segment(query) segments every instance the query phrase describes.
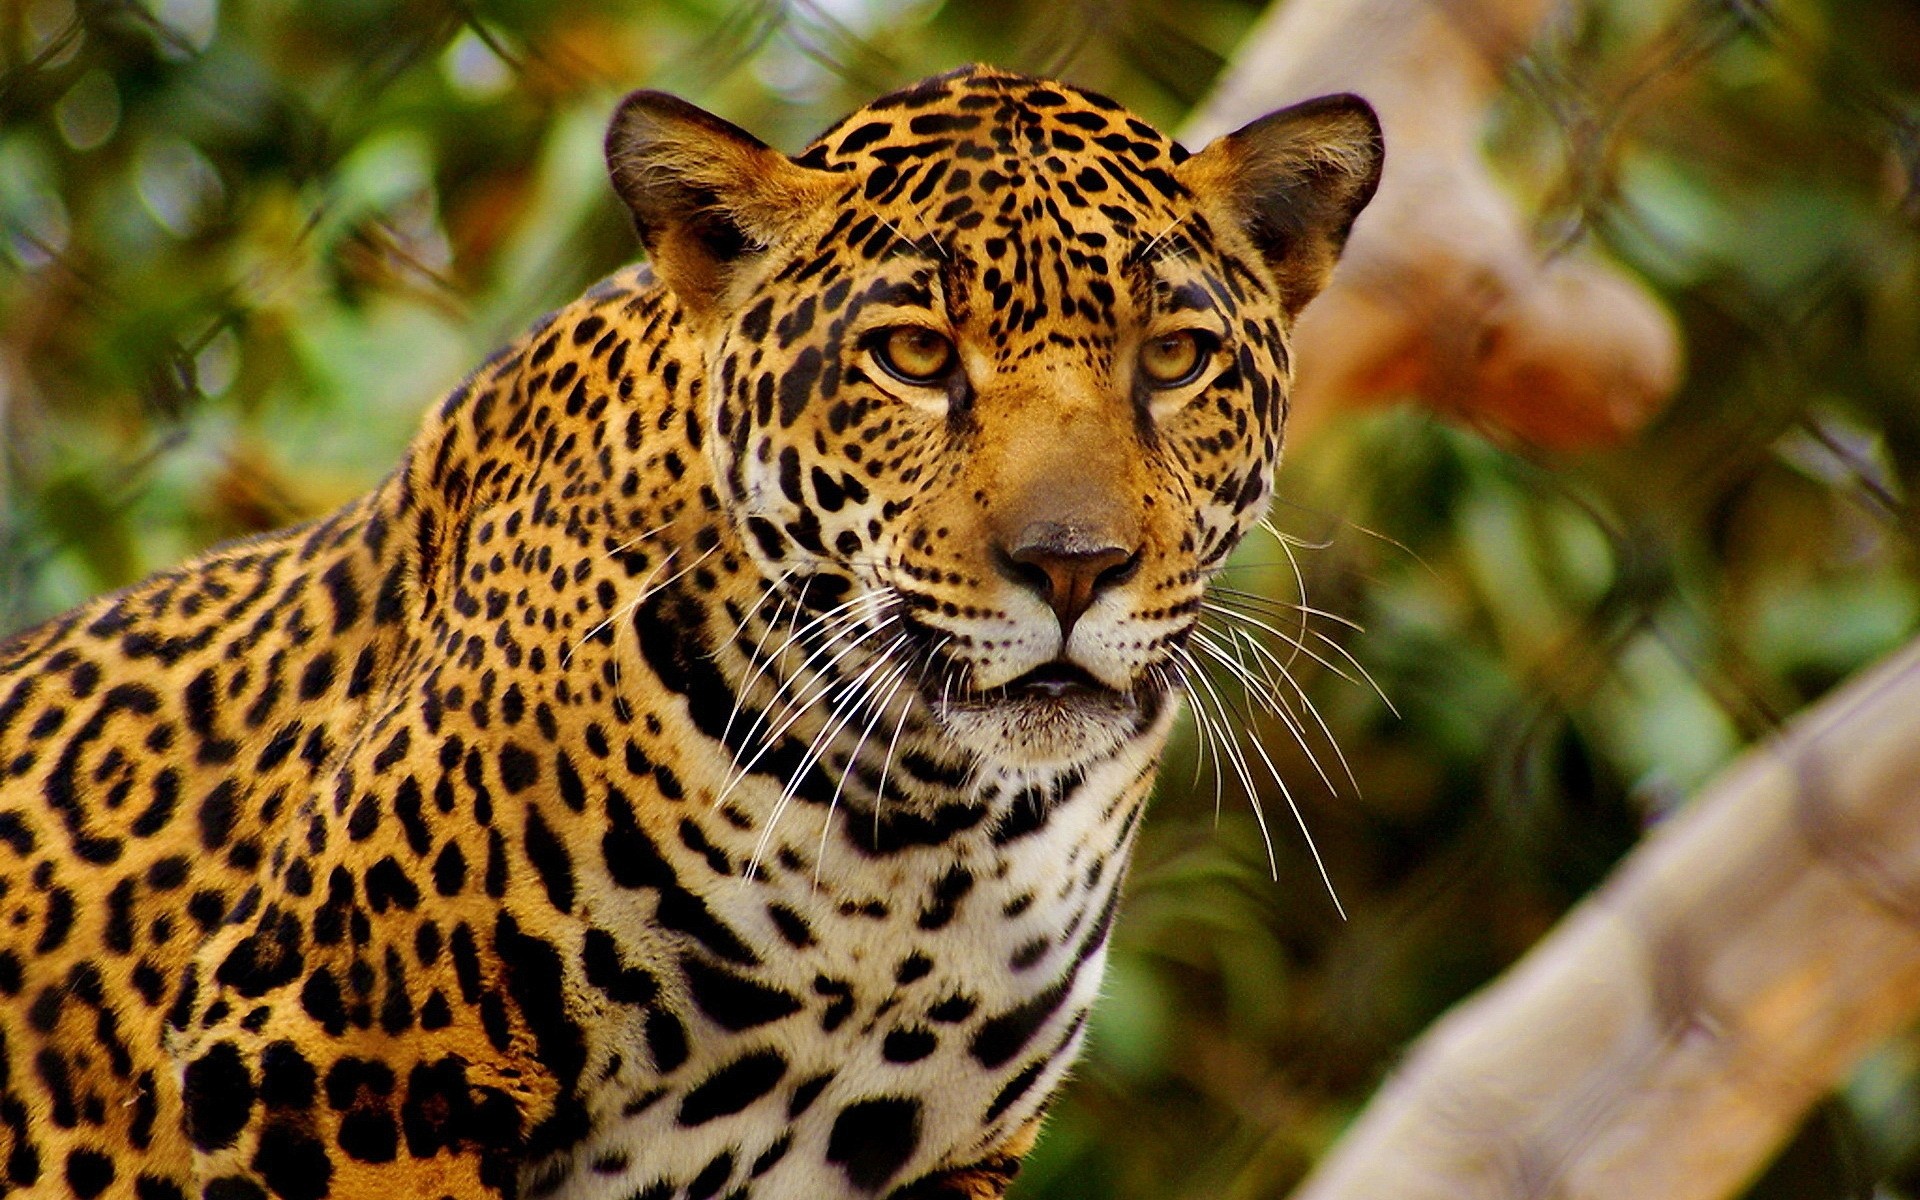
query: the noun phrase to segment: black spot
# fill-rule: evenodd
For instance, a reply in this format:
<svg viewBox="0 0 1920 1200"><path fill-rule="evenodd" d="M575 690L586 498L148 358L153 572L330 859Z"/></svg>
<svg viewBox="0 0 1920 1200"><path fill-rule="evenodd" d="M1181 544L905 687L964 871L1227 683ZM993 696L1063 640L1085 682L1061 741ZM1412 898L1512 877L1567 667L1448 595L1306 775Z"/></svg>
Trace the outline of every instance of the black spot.
<svg viewBox="0 0 1920 1200"><path fill-rule="evenodd" d="M324 1145L309 1133L283 1122L276 1122L263 1129L251 1166L261 1177L273 1193L285 1200L323 1200L329 1193L333 1167Z"/></svg>
<svg viewBox="0 0 1920 1200"><path fill-rule="evenodd" d="M502 912L496 920L495 949L506 972L508 990L535 1039L540 1062L559 1082L563 1091L571 1088L584 1065L586 1054L583 1030L568 1016L562 960L555 948L539 937L523 934L511 915Z"/></svg>
<svg viewBox="0 0 1920 1200"><path fill-rule="evenodd" d="M711 1160L689 1184L686 1193L687 1200L709 1200L716 1195L731 1175L735 1163L731 1151L722 1151Z"/></svg>
<svg viewBox="0 0 1920 1200"><path fill-rule="evenodd" d="M985 1119L990 1122L996 1119L1027 1092L1040 1077L1048 1064L1048 1060L1043 1059L1031 1063L1004 1085L986 1110Z"/></svg>
<svg viewBox="0 0 1920 1200"><path fill-rule="evenodd" d="M154 1176L142 1174L135 1179L135 1194L138 1200L186 1200L185 1193L174 1183Z"/></svg>
<svg viewBox="0 0 1920 1200"><path fill-rule="evenodd" d="M963 867L956 866L949 869L936 884L929 902L919 915L918 924L921 929L930 931L942 928L952 920L956 913L958 904L970 891L974 883L974 875Z"/></svg>
<svg viewBox="0 0 1920 1200"><path fill-rule="evenodd" d="M233 1145L249 1118L255 1099L253 1081L234 1042L223 1040L188 1065L184 1073L182 1096L187 1130L194 1145L205 1152Z"/></svg>
<svg viewBox="0 0 1920 1200"><path fill-rule="evenodd" d="M28 1009L28 1023L35 1030L41 1033L50 1032L56 1027L67 995L64 984L54 984L42 988Z"/></svg>
<svg viewBox="0 0 1920 1200"><path fill-rule="evenodd" d="M891 124L884 122L869 122L844 135L836 147L836 152L841 155L851 155L878 143L887 138L892 132Z"/></svg>
<svg viewBox="0 0 1920 1200"><path fill-rule="evenodd" d="M305 966L298 920L290 913L274 913L270 909L254 932L237 943L218 968L215 978L245 998L256 998L299 977Z"/></svg>
<svg viewBox="0 0 1920 1200"><path fill-rule="evenodd" d="M455 1149L466 1134L472 1106L463 1063L455 1057L447 1057L432 1063L419 1063L410 1070L406 1095L401 1108L401 1122L409 1154L416 1158L430 1158L443 1149Z"/></svg>
<svg viewBox="0 0 1920 1200"><path fill-rule="evenodd" d="M1042 937L1033 939L1016 948L1009 959L1009 967L1016 972L1028 970L1044 958L1053 945L1049 938Z"/></svg>
<svg viewBox="0 0 1920 1200"><path fill-rule="evenodd" d="M438 989L434 989L422 1006L419 1019L421 1028L429 1032L448 1027L452 1022L451 1008L443 992Z"/></svg>
<svg viewBox="0 0 1920 1200"><path fill-rule="evenodd" d="M798 505L805 505L806 501L801 482L801 465L797 449L790 445L782 449L779 456L779 480L782 492L787 499Z"/></svg>
<svg viewBox="0 0 1920 1200"><path fill-rule="evenodd" d="M916 1062L929 1056L937 1048L938 1038L931 1030L908 1028L890 1031L883 1042L883 1056L888 1062L901 1063Z"/></svg>
<svg viewBox="0 0 1920 1200"><path fill-rule="evenodd" d="M735 1032L773 1022L800 1010L801 1002L792 995L690 956L682 956L681 967L688 981L695 1002L704 1014L723 1028Z"/></svg>
<svg viewBox="0 0 1920 1200"><path fill-rule="evenodd" d="M77 1125L79 1120L67 1058L56 1050L45 1048L36 1053L34 1060L36 1071L51 1101L53 1123L59 1128L70 1129Z"/></svg>
<svg viewBox="0 0 1920 1200"><path fill-rule="evenodd" d="M128 954L133 948L133 905L135 882L130 876L117 883L108 896L108 920L104 933L108 948L118 954Z"/></svg>
<svg viewBox="0 0 1920 1200"><path fill-rule="evenodd" d="M303 1011L321 1026L330 1036L339 1036L346 1028L347 1014L337 978L331 970L325 967L318 967L308 977L302 988L300 998Z"/></svg>
<svg viewBox="0 0 1920 1200"><path fill-rule="evenodd" d="M657 921L665 928L688 934L717 956L728 961L747 966L759 965L759 958L732 929L715 917L702 899L692 892L677 886L662 890L656 913Z"/></svg>
<svg viewBox="0 0 1920 1200"><path fill-rule="evenodd" d="M853 1185L864 1192L875 1193L902 1168L917 1150L920 1134L920 1103L910 1098L890 1097L859 1101L843 1109L836 1118L831 1131L826 1156L828 1161L840 1165Z"/></svg>
<svg viewBox="0 0 1920 1200"><path fill-rule="evenodd" d="M823 363L822 355L818 347L808 346L797 356L779 379L779 401L781 427L791 426L812 399Z"/></svg>
<svg viewBox="0 0 1920 1200"><path fill-rule="evenodd" d="M464 887L467 869L465 858L457 842L450 839L436 858L433 868L434 887L440 896L456 896Z"/></svg>
<svg viewBox="0 0 1920 1200"><path fill-rule="evenodd" d="M526 853L539 875L552 907L562 912L571 912L575 891L575 881L572 862L563 844L548 824L537 807L529 807L524 842Z"/></svg>
<svg viewBox="0 0 1920 1200"><path fill-rule="evenodd" d="M391 945L386 948L384 959L385 993L380 1012L381 1028L390 1035L397 1035L411 1028L414 1021L414 1012L406 982L404 962L398 950Z"/></svg>
<svg viewBox="0 0 1920 1200"><path fill-rule="evenodd" d="M683 1025L672 1013L663 1008L654 1008L648 1012L645 1024L645 1034L658 1074L667 1075L686 1062L689 1051L686 1033Z"/></svg>
<svg viewBox="0 0 1920 1200"><path fill-rule="evenodd" d="M463 920L455 928L449 940L456 976L463 1002L469 1004L475 1003L478 999L480 971L478 953L472 928Z"/></svg>
<svg viewBox="0 0 1920 1200"><path fill-rule="evenodd" d="M268 1200L267 1193L257 1184L242 1176L230 1175L211 1180L202 1189L201 1200Z"/></svg>
<svg viewBox="0 0 1920 1200"><path fill-rule="evenodd" d="M224 846L230 837L238 815L235 792L237 787L231 779L224 779L209 792L199 805L198 816L202 846L208 850L216 850Z"/></svg>
<svg viewBox="0 0 1920 1200"><path fill-rule="evenodd" d="M341 634L357 620L361 609L360 597L347 562L339 561L332 566L322 575L322 583L326 586L334 608L334 619L332 631L335 635Z"/></svg>
<svg viewBox="0 0 1920 1200"><path fill-rule="evenodd" d="M755 1178L764 1174L780 1161L791 1148L792 1142L791 1134L783 1134L755 1159L750 1168L750 1175Z"/></svg>
<svg viewBox="0 0 1920 1200"><path fill-rule="evenodd" d="M799 913L784 903L775 902L768 906L768 912L782 938L793 947L803 949L815 944L815 937L809 924Z"/></svg>
<svg viewBox="0 0 1920 1200"><path fill-rule="evenodd" d="M188 860L183 856L170 856L153 861L147 872L147 882L155 891L167 891L178 887L186 881L188 874Z"/></svg>
<svg viewBox="0 0 1920 1200"><path fill-rule="evenodd" d="M630 803L618 788L609 788L608 805L608 831L602 838L602 854L614 883L622 888L652 888L677 887L676 877L651 839L638 825Z"/></svg>
<svg viewBox="0 0 1920 1200"><path fill-rule="evenodd" d="M220 925L226 913L226 900L224 894L214 889L201 889L193 893L187 904L188 915L203 931L208 932Z"/></svg>
<svg viewBox="0 0 1920 1200"><path fill-rule="evenodd" d="M902 807L890 808L876 819L852 821L847 834L855 846L869 855L884 857L915 846L941 846L957 834L978 825L989 812L984 806L970 803L947 803L939 806L930 815Z"/></svg>
<svg viewBox="0 0 1920 1200"><path fill-rule="evenodd" d="M710 841L701 826L690 818L683 818L678 827L681 842L690 850L703 856L712 870L718 875L731 875L733 867L727 855Z"/></svg>
<svg viewBox="0 0 1920 1200"><path fill-rule="evenodd" d="M392 1070L382 1062L347 1056L338 1060L328 1072L324 1083L328 1107L343 1114L337 1136L337 1143L349 1156L363 1162L380 1163L393 1161L397 1154L398 1132L389 1104L395 1081Z"/></svg>
<svg viewBox="0 0 1920 1200"><path fill-rule="evenodd" d="M811 1107L834 1077L834 1072L827 1072L810 1078L797 1086L789 1100L787 1113L789 1122L796 1120Z"/></svg>
<svg viewBox="0 0 1920 1200"><path fill-rule="evenodd" d="M770 296L762 299L741 318L740 327L742 332L750 342L758 342L764 340L769 330L773 302Z"/></svg>
<svg viewBox="0 0 1920 1200"><path fill-rule="evenodd" d="M750 1054L714 1072L688 1092L678 1113L678 1122L684 1126L696 1126L720 1117L738 1113L771 1091L785 1075L788 1065L784 1057L770 1050Z"/></svg>
<svg viewBox="0 0 1920 1200"><path fill-rule="evenodd" d="M115 1168L112 1158L97 1151L86 1149L75 1149L68 1153L65 1166L65 1176L72 1193L84 1200L91 1200L112 1183L115 1177Z"/></svg>
<svg viewBox="0 0 1920 1200"><path fill-rule="evenodd" d="M909 126L912 133L919 135L938 135L966 131L976 128L981 122L981 118L976 114L932 112L920 114L910 119Z"/></svg>
<svg viewBox="0 0 1920 1200"><path fill-rule="evenodd" d="M303 701L311 701L323 695L333 684L335 672L335 662L332 653L324 650L311 660L303 671L298 687L298 696Z"/></svg>
<svg viewBox="0 0 1920 1200"><path fill-rule="evenodd" d="M384 913L391 906L412 912L418 905L420 898L418 889L398 862L391 855L384 856L366 870L364 882L367 903L375 913Z"/></svg>
<svg viewBox="0 0 1920 1200"><path fill-rule="evenodd" d="M970 1044L970 1051L975 1059L988 1068L999 1068L1023 1049L1043 1023L1057 1011L1064 1001L1077 972L1071 973L1019 1006L984 1021L976 1032Z"/></svg>
<svg viewBox="0 0 1920 1200"><path fill-rule="evenodd" d="M644 968L627 966L622 959L614 938L601 928L590 928L585 937L583 956L588 982L599 989L615 1002L632 1005L643 1005L652 1001L658 990L656 981Z"/></svg>
<svg viewBox="0 0 1920 1200"><path fill-rule="evenodd" d="M371 1163L389 1163L397 1157L398 1131L394 1116L384 1108L369 1105L354 1108L342 1118L337 1137L338 1146L351 1157L359 1161Z"/></svg>
<svg viewBox="0 0 1920 1200"><path fill-rule="evenodd" d="M278 1040L266 1046L261 1056L260 1100L269 1108L306 1109L313 1104L316 1093L317 1075L314 1068L291 1040Z"/></svg>
<svg viewBox="0 0 1920 1200"><path fill-rule="evenodd" d="M36 954L49 954L64 945L71 931L75 913L75 905L72 892L64 887L54 887L48 892L45 920L40 936L33 947Z"/></svg>
<svg viewBox="0 0 1920 1200"><path fill-rule="evenodd" d="M24 857L32 852L37 841L19 811L10 811L0 814L0 842L4 842L18 855Z"/></svg>
<svg viewBox="0 0 1920 1200"><path fill-rule="evenodd" d="M948 997L931 1008L928 1015L935 1021L943 1023L957 1023L966 1019L977 1009L977 1002L968 997L956 994Z"/></svg>
<svg viewBox="0 0 1920 1200"><path fill-rule="evenodd" d="M497 900L505 895L508 871L504 837L498 829L488 829L488 850L483 885L486 893Z"/></svg>
<svg viewBox="0 0 1920 1200"><path fill-rule="evenodd" d="M395 792L393 808L402 826L410 851L417 857L424 856L431 847L431 833L423 817L421 788L414 775L406 775Z"/></svg>
<svg viewBox="0 0 1920 1200"><path fill-rule="evenodd" d="M816 465L811 469L810 479L820 507L829 512L837 512L845 505L846 494L833 477Z"/></svg>
<svg viewBox="0 0 1920 1200"><path fill-rule="evenodd" d="M503 785L510 795L527 789L539 780L540 770L538 759L530 752L516 744L509 742L502 746L499 755L500 773Z"/></svg>
<svg viewBox="0 0 1920 1200"><path fill-rule="evenodd" d="M564 751L558 751L555 758L556 772L561 798L570 810L576 813L584 812L586 803L586 792L580 776L569 755Z"/></svg>
<svg viewBox="0 0 1920 1200"><path fill-rule="evenodd" d="M137 1092L133 1106L133 1113L128 1129L128 1140L137 1149L144 1151L151 1146L153 1129L158 1113L157 1091L152 1071L142 1072L136 1083Z"/></svg>

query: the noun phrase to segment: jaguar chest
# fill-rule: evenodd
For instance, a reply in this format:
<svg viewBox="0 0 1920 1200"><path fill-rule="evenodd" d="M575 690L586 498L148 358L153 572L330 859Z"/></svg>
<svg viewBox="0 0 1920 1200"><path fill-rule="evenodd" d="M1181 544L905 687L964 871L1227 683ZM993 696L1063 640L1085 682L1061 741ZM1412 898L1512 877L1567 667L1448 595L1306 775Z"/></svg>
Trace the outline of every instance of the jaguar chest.
<svg viewBox="0 0 1920 1200"><path fill-rule="evenodd" d="M642 813L645 843L662 860L641 878L631 862L608 861L608 894L585 897L588 922L609 921L621 962L659 981L647 1005L603 1007L583 1079L584 1138L523 1176L525 1195L567 1197L884 1195L923 1175L977 1158L1033 1119L1072 1061L1094 996L1127 857L1147 791L1156 736L1083 776L1039 788L1024 780L974 780L979 811L913 826L918 836L881 845L847 827L877 820L873 812L798 801L780 819L780 843L809 851L766 854L748 876L762 833L713 816L692 786L670 829ZM743 810L770 812L782 789L749 781L728 798Z"/></svg>

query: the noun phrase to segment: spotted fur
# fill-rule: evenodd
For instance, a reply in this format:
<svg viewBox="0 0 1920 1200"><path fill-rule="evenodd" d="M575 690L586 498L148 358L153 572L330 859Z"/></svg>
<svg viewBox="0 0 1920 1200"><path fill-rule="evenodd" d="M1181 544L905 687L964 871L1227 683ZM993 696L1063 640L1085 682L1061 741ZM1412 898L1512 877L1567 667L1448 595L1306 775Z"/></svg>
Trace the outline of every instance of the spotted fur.
<svg viewBox="0 0 1920 1200"><path fill-rule="evenodd" d="M874 101L791 160L697 109L649 92L628 98L608 137L614 183L634 213L652 265L619 273L491 359L438 406L387 481L323 521L226 547L0 643L0 1180L38 1196L315 1200L325 1197L999 1197L1082 1039L1128 855L1181 681L1173 663L1209 577L1264 506L1285 420L1288 324L1321 282L1379 170L1378 130L1364 104L1341 97L1275 115L1193 156L1107 99L1064 86L974 67ZM874 339L906 324L949 338L956 366L934 384L891 377ZM1195 380L1171 389L1141 377L1140 345L1188 329L1204 357Z"/></svg>

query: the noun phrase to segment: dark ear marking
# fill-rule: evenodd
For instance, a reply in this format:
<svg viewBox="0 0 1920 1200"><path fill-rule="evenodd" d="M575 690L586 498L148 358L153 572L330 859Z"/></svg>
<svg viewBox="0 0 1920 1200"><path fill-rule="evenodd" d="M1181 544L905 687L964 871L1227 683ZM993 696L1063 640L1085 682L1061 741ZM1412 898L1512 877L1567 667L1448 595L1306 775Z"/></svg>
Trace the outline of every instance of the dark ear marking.
<svg viewBox="0 0 1920 1200"><path fill-rule="evenodd" d="M1288 314L1297 314L1325 284L1355 220L1377 189L1384 158L1382 130L1371 106L1357 96L1345 93L1322 97L1271 113L1212 143L1176 169L1198 198L1224 206L1271 266Z"/></svg>
<svg viewBox="0 0 1920 1200"><path fill-rule="evenodd" d="M613 186L633 216L638 233L657 272L683 305L697 316L712 312L741 264L772 241L794 216L808 212L835 183L835 176L801 166L733 124L673 96L654 90L628 94L615 111L606 138L606 156Z"/></svg>

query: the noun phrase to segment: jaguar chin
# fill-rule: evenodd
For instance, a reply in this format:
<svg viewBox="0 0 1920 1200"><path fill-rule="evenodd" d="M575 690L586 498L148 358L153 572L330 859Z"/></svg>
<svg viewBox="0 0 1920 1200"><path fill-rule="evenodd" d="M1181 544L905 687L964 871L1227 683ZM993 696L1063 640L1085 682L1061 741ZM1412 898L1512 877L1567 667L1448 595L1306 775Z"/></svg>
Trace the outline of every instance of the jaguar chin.
<svg viewBox="0 0 1920 1200"><path fill-rule="evenodd" d="M1038 775L1072 772L1109 757L1171 717L1176 701L1159 672L1151 672L1130 690L1110 689L1078 665L1055 662L1028 671L1007 684L984 692L949 695L923 695L939 721L957 742L974 748L981 756L1016 772Z"/></svg>

